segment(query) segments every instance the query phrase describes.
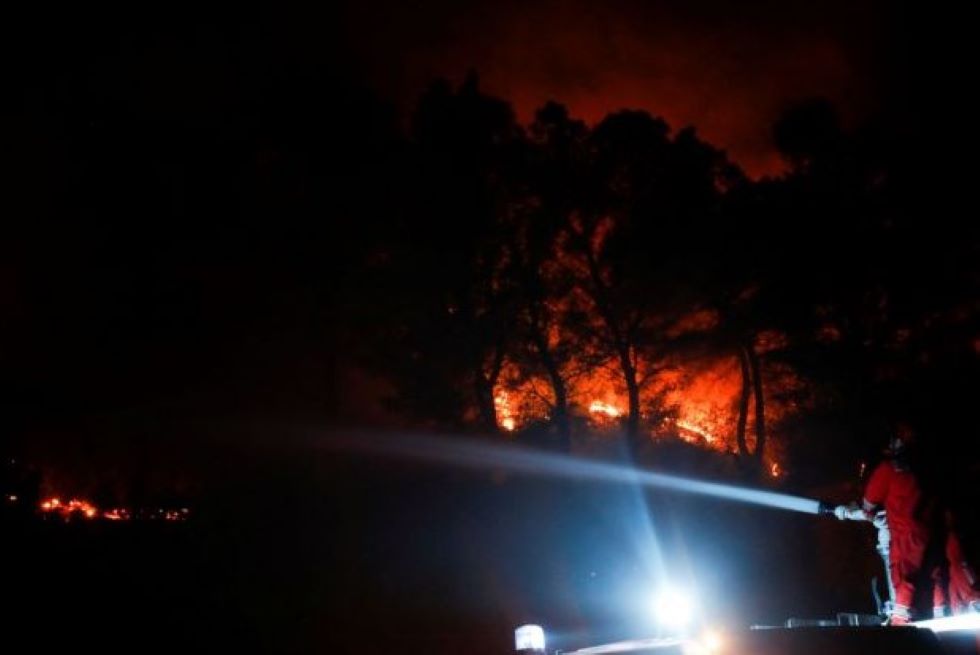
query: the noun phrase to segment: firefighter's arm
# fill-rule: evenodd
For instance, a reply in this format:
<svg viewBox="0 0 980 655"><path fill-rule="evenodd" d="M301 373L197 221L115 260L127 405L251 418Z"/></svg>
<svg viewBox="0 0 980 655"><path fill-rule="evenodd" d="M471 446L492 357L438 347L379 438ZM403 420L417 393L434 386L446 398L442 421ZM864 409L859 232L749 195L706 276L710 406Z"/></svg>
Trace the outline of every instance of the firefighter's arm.
<svg viewBox="0 0 980 655"><path fill-rule="evenodd" d="M872 513L875 508L881 506L887 497L894 469L888 462L882 462L875 470L869 480L865 490L863 501L863 509L870 514Z"/></svg>
<svg viewBox="0 0 980 655"><path fill-rule="evenodd" d="M893 468L883 461L874 471L869 481L861 505L855 502L848 505L837 506L834 510L834 514L839 520L872 521L875 514L875 508L883 503L887 495Z"/></svg>

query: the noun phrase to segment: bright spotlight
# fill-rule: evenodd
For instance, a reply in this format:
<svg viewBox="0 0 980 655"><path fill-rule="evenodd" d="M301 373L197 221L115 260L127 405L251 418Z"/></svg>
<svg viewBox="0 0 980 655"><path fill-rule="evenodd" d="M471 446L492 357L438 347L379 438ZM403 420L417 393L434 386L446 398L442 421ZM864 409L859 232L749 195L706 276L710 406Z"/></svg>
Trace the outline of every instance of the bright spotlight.
<svg viewBox="0 0 980 655"><path fill-rule="evenodd" d="M655 598L654 607L655 616L658 622L664 627L672 629L680 629L685 627L692 621L694 610L693 602L690 595L678 589L668 587L661 590Z"/></svg>
<svg viewBox="0 0 980 655"><path fill-rule="evenodd" d="M521 626L515 630L515 650L520 653L528 652L530 653L545 652L545 638L543 629L537 625L530 624Z"/></svg>
<svg viewBox="0 0 980 655"><path fill-rule="evenodd" d="M917 627L930 629L934 632L938 633L956 631L973 631L980 630L980 614L975 613L966 614L923 621L915 623Z"/></svg>

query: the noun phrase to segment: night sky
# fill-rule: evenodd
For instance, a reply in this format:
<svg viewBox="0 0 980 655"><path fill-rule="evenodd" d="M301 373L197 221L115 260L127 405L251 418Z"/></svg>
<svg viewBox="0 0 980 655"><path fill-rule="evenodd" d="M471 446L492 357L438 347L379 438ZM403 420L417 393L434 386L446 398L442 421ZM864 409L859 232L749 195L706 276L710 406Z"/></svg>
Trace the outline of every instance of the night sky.
<svg viewBox="0 0 980 655"><path fill-rule="evenodd" d="M299 195L308 180L279 181L282 149L327 146L316 158L298 164L318 166L317 175L343 169L349 128L372 123L352 98L369 93L388 105L379 115L406 126L418 97L437 76L459 83L469 70L480 75L482 88L509 101L524 123L548 99L565 103L573 116L594 123L613 110L638 107L664 118L675 130L690 124L753 177L785 170L772 138L772 123L788 106L817 96L831 100L847 126L884 115L884 124L902 133L919 129L907 120L923 107L917 67L908 67L910 15L891 3L698 2L529 3L375 2L244 12L234 17L77 11L47 22L34 14L4 27L8 81L5 172L10 183L10 205L19 214L6 245L4 288L11 328L26 340L9 355L20 376L39 379L36 402L71 404L73 394L101 396L104 404L155 403L173 370L171 356L203 369L195 385L205 387L206 403L231 402L263 381L235 382L234 361L207 362L231 349L231 360L270 347L277 354L255 357L300 384L299 396L323 396L317 385L332 374L318 369L289 338L249 336L270 330L329 332L334 325L313 329L303 299L309 252L299 248L318 209L287 208L267 256L252 257L247 249L262 240L256 184L294 184ZM330 411L379 413L359 391ZM336 211L328 235L339 242L361 235ZM249 295L279 305L256 313L244 305ZM318 122L318 133L289 133L290 123ZM139 394L146 385L149 397L116 402L115 397ZM139 202L147 207L142 220L130 215ZM283 281L300 300L278 293ZM97 296L86 302L75 283ZM360 383L355 372L340 393Z"/></svg>
<svg viewBox="0 0 980 655"><path fill-rule="evenodd" d="M705 138L724 149L753 176L779 172L783 166L772 144L770 125L789 104L812 97L826 97L835 103L848 121L857 122L884 110L883 99L893 91L895 37L901 10L895 3L712 2L534 2L357 3L347 13L347 47L369 81L403 103L410 102L433 77L446 76L458 80L471 68L479 72L488 91L509 99L525 121L547 100L560 100L577 116L593 123L617 108L642 108L664 117L673 126L695 125Z"/></svg>

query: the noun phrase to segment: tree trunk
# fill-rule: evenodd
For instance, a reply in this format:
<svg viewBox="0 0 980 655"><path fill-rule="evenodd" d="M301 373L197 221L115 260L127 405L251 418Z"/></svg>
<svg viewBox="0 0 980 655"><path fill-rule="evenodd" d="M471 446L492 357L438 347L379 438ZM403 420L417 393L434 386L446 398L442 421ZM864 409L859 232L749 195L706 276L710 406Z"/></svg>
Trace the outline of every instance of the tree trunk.
<svg viewBox="0 0 980 655"><path fill-rule="evenodd" d="M767 439L765 419L765 403L760 361L753 345L749 344L746 349L751 372L755 402L755 424L756 442L754 454L757 461L761 462L763 457Z"/></svg>
<svg viewBox="0 0 980 655"><path fill-rule="evenodd" d="M539 353L544 367L549 378L554 396L553 420L559 439L561 449L569 453L571 449L571 440L568 407L568 398L565 382L549 349L545 346Z"/></svg>
<svg viewBox="0 0 980 655"><path fill-rule="evenodd" d="M475 392L479 415L480 427L484 430L490 432L495 432L499 431L496 414L496 408L494 398L494 388L481 369L477 373L475 379Z"/></svg>
<svg viewBox="0 0 980 655"><path fill-rule="evenodd" d="M587 250L586 253L590 276L594 289L593 297L600 315L609 331L610 341L617 354L627 389L629 406L626 427L626 435L630 450L634 455L638 454L640 442L640 395L636 369L631 358L632 343L616 318L607 296L606 288L599 270L598 264L591 252Z"/></svg>
<svg viewBox="0 0 980 655"><path fill-rule="evenodd" d="M746 438L746 430L749 407L749 400L751 393L751 374L748 354L744 347L739 347L738 355L741 373L741 392L739 401L737 431L736 432L736 439L740 457L744 457L750 454Z"/></svg>
<svg viewBox="0 0 980 655"><path fill-rule="evenodd" d="M622 345L619 350L619 357L628 393L628 413L626 427L626 435L632 454L637 454L641 443L640 434L640 396L636 370L630 356L630 350L628 346Z"/></svg>
<svg viewBox="0 0 980 655"><path fill-rule="evenodd" d="M560 405L556 403L554 414L554 422L559 440L559 446L562 451L567 453L571 453L571 433L568 409L567 406L567 398L565 398Z"/></svg>
<svg viewBox="0 0 980 655"><path fill-rule="evenodd" d="M494 433L499 431L496 413L495 394L495 388L503 365L504 351L503 346L498 344L495 350L489 371L485 370L485 366L482 362L476 367L474 385L478 410L480 417L481 427L489 432Z"/></svg>
<svg viewBox="0 0 980 655"><path fill-rule="evenodd" d="M566 385L558 364L551 351L536 303L540 301L536 297L532 299L529 309L530 319L531 337L542 365L545 370L552 388L554 397L553 418L552 422L558 434L561 449L566 452L571 452L571 439L568 406L568 395Z"/></svg>

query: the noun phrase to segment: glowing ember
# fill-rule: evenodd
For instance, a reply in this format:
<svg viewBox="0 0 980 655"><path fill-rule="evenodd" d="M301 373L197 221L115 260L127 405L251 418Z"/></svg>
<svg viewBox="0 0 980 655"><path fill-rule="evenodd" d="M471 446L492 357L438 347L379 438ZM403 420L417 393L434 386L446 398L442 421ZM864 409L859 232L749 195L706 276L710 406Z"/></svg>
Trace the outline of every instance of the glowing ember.
<svg viewBox="0 0 980 655"><path fill-rule="evenodd" d="M91 503L87 501L73 498L64 504L58 497L52 497L41 502L40 507L41 511L45 513L57 513L66 519L78 514L86 518L92 519L98 517L98 509Z"/></svg>
<svg viewBox="0 0 980 655"><path fill-rule="evenodd" d="M41 510L47 512L57 510L61 505L60 499L56 498L51 498L44 501L40 504Z"/></svg>
<svg viewBox="0 0 980 655"><path fill-rule="evenodd" d="M186 508L182 508L178 510L174 509L160 510L159 516L160 516L167 521L185 521L190 511Z"/></svg>
<svg viewBox="0 0 980 655"><path fill-rule="evenodd" d="M73 499L68 502L68 512L79 512L87 518L93 518L96 516L97 512L96 508L89 502L82 500Z"/></svg>
<svg viewBox="0 0 980 655"><path fill-rule="evenodd" d="M714 443L716 439L709 431L691 422L679 419L676 422L677 427L688 432L693 433L701 437L708 444Z"/></svg>
<svg viewBox="0 0 980 655"><path fill-rule="evenodd" d="M105 511L103 514L103 518L107 520L115 521L128 520L130 517L128 510L121 508L115 508Z"/></svg>
<svg viewBox="0 0 980 655"><path fill-rule="evenodd" d="M174 508L140 509L133 512L126 508L119 507L101 510L89 501L74 498L65 503L55 496L41 502L38 507L43 514L56 515L65 520L78 516L93 520L100 519L110 521L128 521L134 518L148 520L161 520L174 522L185 521L188 517L190 512L189 508Z"/></svg>
<svg viewBox="0 0 980 655"><path fill-rule="evenodd" d="M599 400L591 401L588 410L590 414L600 414L612 418L616 418L622 415L621 410L610 404Z"/></svg>
<svg viewBox="0 0 980 655"><path fill-rule="evenodd" d="M14 494L8 494L7 497L8 502L14 503L13 502L18 502L18 496Z"/></svg>
<svg viewBox="0 0 980 655"><path fill-rule="evenodd" d="M822 343L832 343L840 341L842 337L841 329L834 324L828 323L819 328L817 331L817 340Z"/></svg>
<svg viewBox="0 0 980 655"><path fill-rule="evenodd" d="M511 402L510 396L506 391L502 390L497 392L494 398L494 402L498 425L504 430L510 432L514 431L517 427L517 423L514 409Z"/></svg>
<svg viewBox="0 0 980 655"><path fill-rule="evenodd" d="M782 475L782 471L778 463L779 462L773 462L770 467L770 473L773 478L778 478Z"/></svg>

